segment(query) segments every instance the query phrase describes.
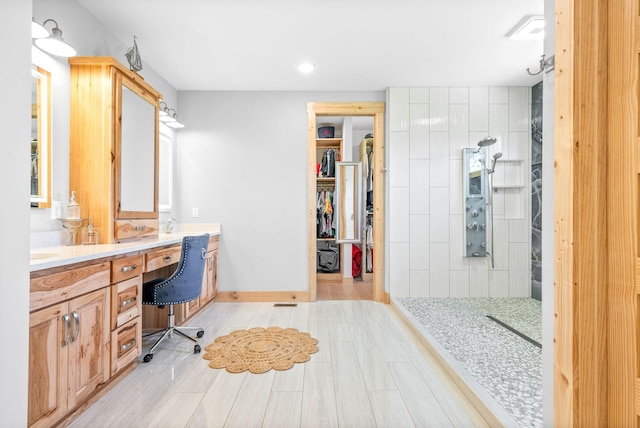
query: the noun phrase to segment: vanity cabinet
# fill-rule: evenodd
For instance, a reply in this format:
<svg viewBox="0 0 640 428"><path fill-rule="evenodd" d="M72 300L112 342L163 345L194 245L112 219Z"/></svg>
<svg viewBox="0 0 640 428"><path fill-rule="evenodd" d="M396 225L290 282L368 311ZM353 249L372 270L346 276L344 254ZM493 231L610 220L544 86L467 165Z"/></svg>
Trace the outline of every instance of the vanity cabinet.
<svg viewBox="0 0 640 428"><path fill-rule="evenodd" d="M111 296L110 335L111 357L110 374L115 375L132 362L142 353L142 288L143 254L135 254L111 261L111 281L110 292Z"/></svg>
<svg viewBox="0 0 640 428"><path fill-rule="evenodd" d="M29 388L28 425L35 427L51 426L90 395L109 379L110 301L109 286L109 263L100 263L66 270L31 279L31 305L29 339Z"/></svg>
<svg viewBox="0 0 640 428"><path fill-rule="evenodd" d="M219 242L218 237L212 237L210 240L207 253L207 260L205 266L204 278L203 279L202 293L200 297L200 305L203 306L215 298L218 292L217 282L218 264L218 254Z"/></svg>
<svg viewBox="0 0 640 428"><path fill-rule="evenodd" d="M140 76L111 57L69 57L71 87L70 110L70 190L75 190L82 218L92 219L93 225L98 228L102 243L111 243L158 235L158 191L159 103L162 96Z"/></svg>

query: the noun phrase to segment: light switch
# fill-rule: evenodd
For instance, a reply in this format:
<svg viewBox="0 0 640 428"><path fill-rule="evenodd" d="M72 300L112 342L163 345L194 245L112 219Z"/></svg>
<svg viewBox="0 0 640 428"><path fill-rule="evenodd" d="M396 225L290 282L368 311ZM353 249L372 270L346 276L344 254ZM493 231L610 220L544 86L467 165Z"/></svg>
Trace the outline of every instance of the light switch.
<svg viewBox="0 0 640 428"><path fill-rule="evenodd" d="M193 218L197 218L199 216L199 212L197 207L193 207L195 208L192 208L192 216Z"/></svg>

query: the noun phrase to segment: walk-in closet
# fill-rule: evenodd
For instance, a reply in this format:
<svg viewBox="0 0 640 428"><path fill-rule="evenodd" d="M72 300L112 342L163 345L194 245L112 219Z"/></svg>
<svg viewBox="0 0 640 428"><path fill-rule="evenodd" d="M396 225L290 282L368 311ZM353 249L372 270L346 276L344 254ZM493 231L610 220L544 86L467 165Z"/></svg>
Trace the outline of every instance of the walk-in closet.
<svg viewBox="0 0 640 428"><path fill-rule="evenodd" d="M316 156L316 260L317 300L373 299L373 164L373 134L374 122L373 117L325 117L319 118L317 123Z"/></svg>

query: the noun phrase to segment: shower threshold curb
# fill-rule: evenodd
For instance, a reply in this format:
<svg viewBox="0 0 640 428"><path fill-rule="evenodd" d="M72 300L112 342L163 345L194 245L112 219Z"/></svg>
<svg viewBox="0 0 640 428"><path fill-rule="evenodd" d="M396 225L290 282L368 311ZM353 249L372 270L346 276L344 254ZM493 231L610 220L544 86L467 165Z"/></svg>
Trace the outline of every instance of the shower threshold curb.
<svg viewBox="0 0 640 428"><path fill-rule="evenodd" d="M477 382L461 364L421 325L416 318L400 304L390 297L391 306L405 323L414 333L427 350L436 360L446 373L458 387L490 426L517 427L521 426L513 418L487 390Z"/></svg>

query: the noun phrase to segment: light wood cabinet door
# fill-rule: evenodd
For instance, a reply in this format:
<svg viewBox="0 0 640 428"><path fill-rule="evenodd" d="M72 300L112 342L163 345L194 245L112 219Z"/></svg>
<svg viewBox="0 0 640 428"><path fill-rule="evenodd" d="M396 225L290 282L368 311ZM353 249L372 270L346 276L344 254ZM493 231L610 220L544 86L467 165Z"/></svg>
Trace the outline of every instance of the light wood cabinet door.
<svg viewBox="0 0 640 428"><path fill-rule="evenodd" d="M29 388L28 425L34 427L46 427L51 426L96 389L100 385L108 381L110 360L109 345L110 336L109 325L109 303L110 299L109 290L105 288L81 296L34 312L30 314Z"/></svg>
<svg viewBox="0 0 640 428"><path fill-rule="evenodd" d="M68 372L69 407L72 408L90 394L100 385L106 382L110 375L109 365L110 361L110 350L109 346L110 336L110 296L109 289L105 288L79 297L70 301L68 310L72 320L71 342L69 346L69 365L74 368Z"/></svg>
<svg viewBox="0 0 640 428"><path fill-rule="evenodd" d="M35 427L45 427L50 426L68 411L67 388L68 352L69 348L67 339L70 332L71 322L67 312L68 304L64 302L31 313L30 318L29 343L29 389L28 412L28 425Z"/></svg>
<svg viewBox="0 0 640 428"><path fill-rule="evenodd" d="M201 307L215 298L217 294L217 268L218 250L217 250L207 252L207 260L203 277L203 282L202 293L200 299Z"/></svg>
<svg viewBox="0 0 640 428"><path fill-rule="evenodd" d="M100 239L105 243L113 243L159 235L158 200L159 104L162 95L141 77L112 57L78 57L69 58L70 94L70 148L69 188L75 190L81 209L81 218L92 218L94 226L100 230Z"/></svg>

